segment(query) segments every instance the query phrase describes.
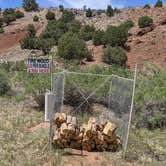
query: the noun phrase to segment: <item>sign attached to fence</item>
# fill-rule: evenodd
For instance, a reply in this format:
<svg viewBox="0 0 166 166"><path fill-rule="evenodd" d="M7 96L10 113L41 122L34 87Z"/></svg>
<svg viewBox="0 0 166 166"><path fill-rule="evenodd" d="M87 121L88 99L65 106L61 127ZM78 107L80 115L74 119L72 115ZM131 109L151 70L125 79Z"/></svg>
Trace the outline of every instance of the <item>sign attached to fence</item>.
<svg viewBox="0 0 166 166"><path fill-rule="evenodd" d="M27 68L27 72L30 73L50 73L51 63L52 59L51 58L43 57L38 57L40 58L36 57L30 57L26 59Z"/></svg>

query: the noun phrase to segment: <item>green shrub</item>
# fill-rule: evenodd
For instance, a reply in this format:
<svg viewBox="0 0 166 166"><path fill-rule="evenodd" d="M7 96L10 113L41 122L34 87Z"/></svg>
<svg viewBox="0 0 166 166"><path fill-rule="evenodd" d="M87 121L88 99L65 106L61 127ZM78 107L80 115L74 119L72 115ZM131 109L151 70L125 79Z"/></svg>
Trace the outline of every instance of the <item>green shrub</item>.
<svg viewBox="0 0 166 166"><path fill-rule="evenodd" d="M59 9L61 13L62 11L63 13L64 9L63 5L59 5Z"/></svg>
<svg viewBox="0 0 166 166"><path fill-rule="evenodd" d="M26 37L20 41L21 48L24 49L35 49L42 50L44 54L48 54L49 53L51 49L54 44L54 40L50 38L48 39L36 38Z"/></svg>
<svg viewBox="0 0 166 166"><path fill-rule="evenodd" d="M155 3L155 7L163 7L163 3L162 0L157 0L156 5Z"/></svg>
<svg viewBox="0 0 166 166"><path fill-rule="evenodd" d="M16 61L14 65L12 65L11 69L12 67L12 71L26 71L26 66L24 60L20 61Z"/></svg>
<svg viewBox="0 0 166 166"><path fill-rule="evenodd" d="M116 26L112 26L108 27L104 35L103 40L103 42L106 46L107 44L112 46L114 46L112 47L117 46L121 46L123 47L127 40L128 35L128 31L127 31L125 26L122 25L117 27Z"/></svg>
<svg viewBox="0 0 166 166"><path fill-rule="evenodd" d="M25 88L25 92L32 95L39 106L39 107L44 108L44 95L46 91L46 89L50 89L50 85L51 79L50 75L46 74L31 74L29 75L28 73L24 73L22 77L21 78L23 81Z"/></svg>
<svg viewBox="0 0 166 166"><path fill-rule="evenodd" d="M49 53L51 49L54 44L54 43L53 39L46 39L48 40L44 39L39 39L41 43L40 46L41 44L40 48L43 52L45 55Z"/></svg>
<svg viewBox="0 0 166 166"><path fill-rule="evenodd" d="M18 10L15 12L15 17L18 19L24 17L24 13Z"/></svg>
<svg viewBox="0 0 166 166"><path fill-rule="evenodd" d="M105 49L104 54L104 62L108 64L114 64L122 66L125 66L126 65L127 57L125 52L123 48L119 47L111 47L109 46Z"/></svg>
<svg viewBox="0 0 166 166"><path fill-rule="evenodd" d="M36 14L33 19L34 22L39 22L39 18Z"/></svg>
<svg viewBox="0 0 166 166"><path fill-rule="evenodd" d="M12 8L8 8L3 11L3 16L8 15L9 15L15 16L15 10Z"/></svg>
<svg viewBox="0 0 166 166"><path fill-rule="evenodd" d="M108 5L106 12L107 16L111 17L112 16L114 15L114 10L111 5Z"/></svg>
<svg viewBox="0 0 166 166"><path fill-rule="evenodd" d="M11 67L13 64L13 62L11 62L7 61L7 62L0 63L0 70L2 70L6 72L7 74L9 72Z"/></svg>
<svg viewBox="0 0 166 166"><path fill-rule="evenodd" d="M61 20L61 21L66 23L74 21L75 17L74 13L73 12L68 10L64 10L63 13Z"/></svg>
<svg viewBox="0 0 166 166"><path fill-rule="evenodd" d="M38 8L38 3L37 5L36 0L23 0L23 8L27 11L36 11Z"/></svg>
<svg viewBox="0 0 166 166"><path fill-rule="evenodd" d="M11 8L8 8L4 10L3 13L3 22L7 24L8 25L12 22L16 20L15 11L15 10Z"/></svg>
<svg viewBox="0 0 166 166"><path fill-rule="evenodd" d="M3 18L3 22L7 24L8 25L12 22L16 20L15 16L13 15L4 15Z"/></svg>
<svg viewBox="0 0 166 166"><path fill-rule="evenodd" d="M4 19L0 18L0 33L4 33L4 30L2 26L3 26L3 20Z"/></svg>
<svg viewBox="0 0 166 166"><path fill-rule="evenodd" d="M0 27L4 26L3 25L3 20L0 16Z"/></svg>
<svg viewBox="0 0 166 166"><path fill-rule="evenodd" d="M143 16L139 18L138 23L139 27L142 28L147 27L153 24L153 19L148 16Z"/></svg>
<svg viewBox="0 0 166 166"><path fill-rule="evenodd" d="M66 31L67 33L69 26L68 28L68 24L65 23L60 20L56 21L57 20L51 20L53 21L49 21L47 25L45 30L42 32L41 37L42 38L46 39L50 38L54 40L54 44L57 45L59 37L60 38Z"/></svg>
<svg viewBox="0 0 166 166"><path fill-rule="evenodd" d="M130 19L127 20L127 21L122 24L123 25L128 29L132 28L134 26L134 22Z"/></svg>
<svg viewBox="0 0 166 166"><path fill-rule="evenodd" d="M83 40L88 41L92 39L95 29L95 27L94 26L86 25L82 27L80 31L80 36Z"/></svg>
<svg viewBox="0 0 166 166"><path fill-rule="evenodd" d="M32 38L35 37L36 33L36 32L35 28L33 24L29 24L27 27L28 36Z"/></svg>
<svg viewBox="0 0 166 166"><path fill-rule="evenodd" d="M144 7L146 9L150 9L150 5L149 4L145 4Z"/></svg>
<svg viewBox="0 0 166 166"><path fill-rule="evenodd" d="M22 49L35 49L36 45L35 47L35 39L30 37L26 37L24 38L20 41L20 45Z"/></svg>
<svg viewBox="0 0 166 166"><path fill-rule="evenodd" d="M82 60L80 59L85 58L88 53L88 50L87 50L85 42L78 37L78 35L71 32L69 32L65 34L59 39L58 44L58 52L60 57L64 57L63 58L68 60L75 59Z"/></svg>
<svg viewBox="0 0 166 166"><path fill-rule="evenodd" d="M86 11L86 17L92 17L92 11L89 7Z"/></svg>
<svg viewBox="0 0 166 166"><path fill-rule="evenodd" d="M11 90L9 83L9 80L6 74L4 73L6 72L0 71L0 96L3 96L4 95Z"/></svg>
<svg viewBox="0 0 166 166"><path fill-rule="evenodd" d="M135 101L135 108L138 110L144 108L146 102L147 103L149 101L157 101L161 102L162 101L166 101L166 86L165 88L166 80L166 68L161 69L153 65L149 64L144 66L145 68L145 70L144 71L140 70L138 73L137 80L138 83L136 88Z"/></svg>
<svg viewBox="0 0 166 166"><path fill-rule="evenodd" d="M103 41L104 31L97 30L99 31L95 31L93 35L93 39L91 40L93 40L93 44L96 46L104 44L103 43Z"/></svg>
<svg viewBox="0 0 166 166"><path fill-rule="evenodd" d="M64 31L62 27L60 30L60 25L58 24L56 20L51 20L53 21L49 21L47 25L45 30L42 32L41 37L41 38L46 39L50 38L54 40L55 45L57 45L58 41L58 39L62 36L60 35L64 34Z"/></svg>
<svg viewBox="0 0 166 166"><path fill-rule="evenodd" d="M0 33L4 33L4 31L3 27L0 27Z"/></svg>
<svg viewBox="0 0 166 166"><path fill-rule="evenodd" d="M49 9L46 15L46 19L49 20L54 20L55 18L55 13L54 13L51 11Z"/></svg>

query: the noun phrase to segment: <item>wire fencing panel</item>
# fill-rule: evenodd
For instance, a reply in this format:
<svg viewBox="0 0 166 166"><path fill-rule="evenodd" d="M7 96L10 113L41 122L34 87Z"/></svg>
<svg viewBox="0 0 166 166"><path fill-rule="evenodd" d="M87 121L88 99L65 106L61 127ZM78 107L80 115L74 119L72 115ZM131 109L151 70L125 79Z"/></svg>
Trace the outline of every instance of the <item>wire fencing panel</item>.
<svg viewBox="0 0 166 166"><path fill-rule="evenodd" d="M127 79L116 76L112 76L111 85L110 104L110 112L114 113L115 116L114 121L117 125L118 126L117 131L118 134L121 139L123 147L127 144L128 139L127 136L128 130L130 114L131 109L132 97L133 92L134 80Z"/></svg>
<svg viewBox="0 0 166 166"><path fill-rule="evenodd" d="M51 119L53 118L55 113L60 112L61 112L63 107L64 91L64 87L65 77L64 73L56 73L58 74L53 74L52 83L52 90L53 94L52 103L52 110Z"/></svg>
<svg viewBox="0 0 166 166"><path fill-rule="evenodd" d="M92 113L93 111L93 104L97 103L101 103L107 105L108 105L108 92L110 88L109 83L111 79L111 77L110 76L102 77L97 75L72 73L66 73L65 78L65 83L64 104L70 105L74 108L74 112L79 113Z"/></svg>

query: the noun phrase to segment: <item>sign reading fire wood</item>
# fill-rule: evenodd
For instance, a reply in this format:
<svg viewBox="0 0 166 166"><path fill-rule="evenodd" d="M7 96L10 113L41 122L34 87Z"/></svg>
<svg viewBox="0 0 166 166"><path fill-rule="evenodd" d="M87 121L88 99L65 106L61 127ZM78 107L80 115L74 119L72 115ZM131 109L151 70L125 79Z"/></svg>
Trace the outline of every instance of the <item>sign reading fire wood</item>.
<svg viewBox="0 0 166 166"><path fill-rule="evenodd" d="M50 73L51 61L51 59L46 57L38 57L40 58L34 57L30 57L28 58L27 58L26 62L27 68L27 72L30 73Z"/></svg>

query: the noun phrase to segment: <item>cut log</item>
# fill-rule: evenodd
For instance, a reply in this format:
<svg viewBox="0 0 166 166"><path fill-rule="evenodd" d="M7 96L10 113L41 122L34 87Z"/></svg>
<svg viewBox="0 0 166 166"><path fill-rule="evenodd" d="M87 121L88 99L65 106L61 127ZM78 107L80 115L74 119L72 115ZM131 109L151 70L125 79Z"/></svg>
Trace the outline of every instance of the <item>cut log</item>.
<svg viewBox="0 0 166 166"><path fill-rule="evenodd" d="M63 123L60 128L60 134L62 138L67 138L66 134L68 130L67 124L65 123Z"/></svg>
<svg viewBox="0 0 166 166"><path fill-rule="evenodd" d="M110 143L114 142L117 138L116 134L114 132L111 136L103 135L105 141L109 143Z"/></svg>
<svg viewBox="0 0 166 166"><path fill-rule="evenodd" d="M67 122L65 123L70 124L72 120L72 116L67 116Z"/></svg>
<svg viewBox="0 0 166 166"><path fill-rule="evenodd" d="M56 131L54 134L53 143L55 146L61 147L61 141L60 132Z"/></svg>
<svg viewBox="0 0 166 166"><path fill-rule="evenodd" d="M108 136L113 136L111 135L115 132L116 128L115 124L111 123L112 122L107 122L106 126L104 127L103 134L104 134Z"/></svg>
<svg viewBox="0 0 166 166"><path fill-rule="evenodd" d="M82 147L82 140L76 140L78 141L73 140L72 142L71 140L70 146L71 148L76 149L81 149Z"/></svg>
<svg viewBox="0 0 166 166"><path fill-rule="evenodd" d="M56 113L54 117L53 123L56 125L57 125L58 129L61 125L61 124L66 122L66 118L67 118L66 114L62 113Z"/></svg>
<svg viewBox="0 0 166 166"><path fill-rule="evenodd" d="M71 122L72 125L76 127L77 127L77 121L76 117L72 117Z"/></svg>

